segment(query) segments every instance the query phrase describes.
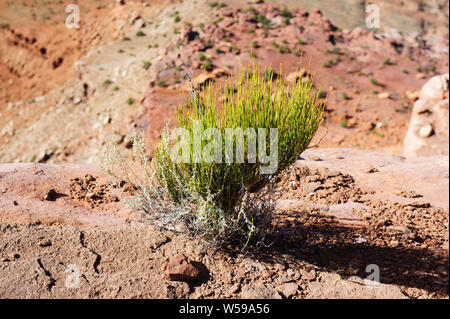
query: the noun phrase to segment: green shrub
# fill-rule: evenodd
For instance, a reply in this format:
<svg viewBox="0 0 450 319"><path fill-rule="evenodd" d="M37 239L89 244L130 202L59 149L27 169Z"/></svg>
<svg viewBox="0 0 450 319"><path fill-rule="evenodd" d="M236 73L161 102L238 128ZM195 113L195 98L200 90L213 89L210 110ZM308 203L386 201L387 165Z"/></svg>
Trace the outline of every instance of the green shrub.
<svg viewBox="0 0 450 319"><path fill-rule="evenodd" d="M301 38L302 37L297 37L297 43L301 45L307 44L308 43Z"/></svg>
<svg viewBox="0 0 450 319"><path fill-rule="evenodd" d="M269 229L272 208L272 202L257 200L260 189L282 171L290 166L309 145L321 122L325 105L313 91L312 84L298 81L291 86L286 82L285 77L279 76L273 83L272 76L263 77L260 68L253 63L251 71L233 74L223 86L210 82L199 95L191 84L191 95L181 97L176 126L185 129L192 137L196 128L200 128L200 137L207 128L217 128L222 135L226 137L226 129L239 129L278 128L278 136L275 143L267 136L264 140L257 139L257 150L260 146L268 154L274 147L277 152L278 165L273 175L261 174L260 168L267 166L258 161L250 162L249 135L243 140L245 162L231 161L208 162L202 159L194 160L194 143L193 138L189 138L188 160L180 163L172 160L173 144L168 140L169 130L167 125L152 162L145 153L145 141L139 138L135 139L134 152L144 169L145 178L134 184L136 191L133 198L129 203L146 219L154 222L157 226L172 229L184 230L193 237L200 237L209 243L219 246L226 244L235 244L246 247L250 241L261 240ZM123 176L131 176L126 165L122 165L123 161L116 146L110 157L107 173L118 181L123 180L114 173L114 163L118 163ZM222 138L218 147L226 157L225 142ZM211 141L201 140L201 150ZM237 146L237 136L233 136L232 143Z"/></svg>
<svg viewBox="0 0 450 319"><path fill-rule="evenodd" d="M336 54L333 58L326 60L323 64L324 67L328 67L328 68L332 66L334 66L338 64L340 60L339 61L339 56L337 55Z"/></svg>
<svg viewBox="0 0 450 319"><path fill-rule="evenodd" d="M385 59L384 59L381 65L381 67L383 67L387 65L391 65L392 63L389 57Z"/></svg>
<svg viewBox="0 0 450 319"><path fill-rule="evenodd" d="M150 61L144 61L143 64L143 69L148 70L152 64Z"/></svg>
<svg viewBox="0 0 450 319"><path fill-rule="evenodd" d="M434 65L430 67L428 71L430 75L434 75L436 72L436 65L435 67Z"/></svg>
<svg viewBox="0 0 450 319"><path fill-rule="evenodd" d="M277 50L278 52L282 54L289 53L289 48L286 46L280 46Z"/></svg>

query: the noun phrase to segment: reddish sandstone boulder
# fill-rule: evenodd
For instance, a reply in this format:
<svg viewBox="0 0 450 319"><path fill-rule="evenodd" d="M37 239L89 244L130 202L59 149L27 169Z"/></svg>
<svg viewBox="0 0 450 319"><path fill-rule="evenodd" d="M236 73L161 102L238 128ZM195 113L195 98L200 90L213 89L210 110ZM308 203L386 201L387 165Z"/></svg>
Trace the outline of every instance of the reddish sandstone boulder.
<svg viewBox="0 0 450 319"><path fill-rule="evenodd" d="M170 258L168 263L164 272L164 276L167 280L176 281L189 281L194 280L198 278L200 274L200 270L190 262L186 256L182 253L174 256Z"/></svg>

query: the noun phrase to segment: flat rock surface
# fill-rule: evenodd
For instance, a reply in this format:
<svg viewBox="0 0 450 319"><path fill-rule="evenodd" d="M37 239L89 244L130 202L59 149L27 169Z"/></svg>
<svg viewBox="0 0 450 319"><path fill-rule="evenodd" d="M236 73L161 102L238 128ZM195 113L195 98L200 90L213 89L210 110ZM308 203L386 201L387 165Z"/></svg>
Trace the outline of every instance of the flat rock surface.
<svg viewBox="0 0 450 319"><path fill-rule="evenodd" d="M365 187L376 192L378 196L392 199L396 196L395 200L402 201L402 197L395 195L403 190L413 190L423 196L421 200L428 201L440 207L449 207L449 156L437 156L406 158L402 156L370 151L362 151L354 149L343 148L341 149L325 149L307 150L302 155L302 159L296 163L299 165L306 165L309 167L322 167L331 170L338 170L349 174L355 178L356 184L361 187ZM318 156L321 160L318 161L310 160L311 156ZM373 169L373 172L367 172Z"/></svg>
<svg viewBox="0 0 450 319"><path fill-rule="evenodd" d="M435 157L407 159L387 154L347 149L319 149L306 151L287 173L281 176L271 193L278 200L272 223L273 228L267 239L268 247L248 255L217 252L195 240L139 222L137 218L108 185L104 174L97 167L78 165L19 164L0 164L0 298L317 298L448 298L448 186L448 157ZM164 279L169 260L181 252L202 272L200 277L191 282ZM378 288L365 286L367 264L379 265L381 282ZM302 184L313 182L321 186L310 193L304 193Z"/></svg>

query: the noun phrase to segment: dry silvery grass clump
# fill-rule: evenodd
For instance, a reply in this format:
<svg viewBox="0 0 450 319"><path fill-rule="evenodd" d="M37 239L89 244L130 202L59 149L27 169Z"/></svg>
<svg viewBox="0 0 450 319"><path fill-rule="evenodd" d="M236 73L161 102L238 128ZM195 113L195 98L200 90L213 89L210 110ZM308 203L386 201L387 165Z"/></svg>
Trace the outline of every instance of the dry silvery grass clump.
<svg viewBox="0 0 450 319"><path fill-rule="evenodd" d="M191 84L191 95L181 97L176 124L183 132L175 144L170 137L172 133L168 125L164 129L161 140L155 151L155 158L151 161L145 151L145 140L141 137L134 138L133 153L141 168L139 175L124 161L116 145L109 151L106 172L119 185L123 179L134 186L135 192L128 202L144 220L153 222L156 226L186 232L193 237L198 237L215 246L233 244L243 247L263 239L269 227L273 203L261 200L259 190L282 171L290 166L309 145L321 122L325 104L313 90L311 81L298 81L290 86L282 75L274 79L271 69L262 71L253 63L250 71L232 74L223 86L213 83L208 84L198 95ZM270 154L273 161L268 162L266 154ZM199 157L197 149L204 150ZM237 134L229 136L230 130ZM196 134L204 138L195 139Z"/></svg>

